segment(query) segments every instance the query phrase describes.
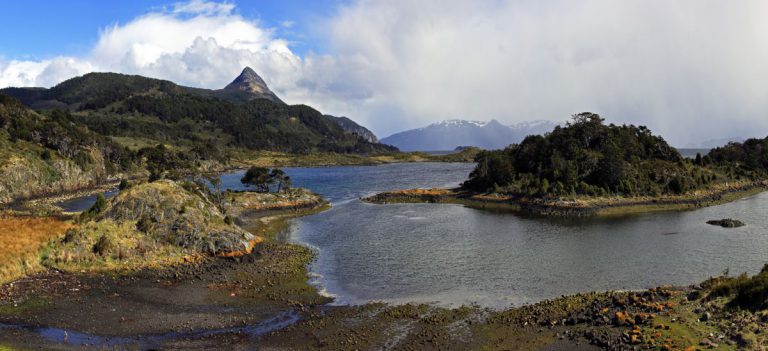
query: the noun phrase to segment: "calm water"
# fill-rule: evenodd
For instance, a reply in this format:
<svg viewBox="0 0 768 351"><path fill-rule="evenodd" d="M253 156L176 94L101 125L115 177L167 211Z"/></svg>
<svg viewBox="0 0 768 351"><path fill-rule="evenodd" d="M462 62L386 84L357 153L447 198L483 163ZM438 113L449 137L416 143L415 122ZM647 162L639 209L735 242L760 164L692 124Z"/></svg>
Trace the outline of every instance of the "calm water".
<svg viewBox="0 0 768 351"><path fill-rule="evenodd" d="M684 212L661 213L606 219L553 219L477 210L449 204L409 204L377 205L362 203L357 198L382 191L405 188L455 186L465 179L472 168L471 164L420 163L354 167L307 168L285 168L296 186L306 187L323 195L333 203L333 209L322 213L294 220L286 235L291 240L310 246L318 251L318 259L311 267L314 282L323 292L336 297L337 304L353 304L371 301L402 302L435 302L443 305L476 304L496 308L533 302L566 294L596 290L639 289L666 284L692 284L724 271L756 273L768 259L768 192L725 205ZM706 219L737 218L748 223L744 228L727 229L706 225ZM222 177L224 186L239 189L241 172Z"/></svg>
<svg viewBox="0 0 768 351"><path fill-rule="evenodd" d="M68 212L81 212L89 209L96 201L97 195L91 195L72 199L56 203L57 206ZM117 195L119 191L116 189L115 189L104 192L105 199L109 199Z"/></svg>
<svg viewBox="0 0 768 351"><path fill-rule="evenodd" d="M330 198L334 205L330 211L296 220L289 231L292 240L309 245L319 252L318 260L311 267L317 285L327 294L336 296L339 304L373 301L400 302L436 302L443 305L476 304L496 308L533 302L566 294L597 290L648 288L664 284L686 284L695 283L724 271L756 273L768 259L768 192L730 204L693 211L630 216L622 218L567 220L496 213L447 204L410 204L378 205L362 203L356 198L380 191L401 188L457 185L473 167L466 164L398 164L372 167L346 167L322 169L290 169L289 173L298 185L308 187ZM725 229L707 225L706 219L732 217L744 220L749 225L736 229Z"/></svg>

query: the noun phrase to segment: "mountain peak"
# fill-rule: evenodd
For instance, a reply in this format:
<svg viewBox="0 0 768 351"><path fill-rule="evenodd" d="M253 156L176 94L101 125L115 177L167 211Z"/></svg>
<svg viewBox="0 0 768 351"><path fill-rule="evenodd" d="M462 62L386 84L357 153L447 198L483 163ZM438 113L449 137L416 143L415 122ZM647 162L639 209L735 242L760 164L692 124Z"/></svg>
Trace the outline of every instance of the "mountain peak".
<svg viewBox="0 0 768 351"><path fill-rule="evenodd" d="M264 98L274 101L279 101L279 99L269 88L262 78L250 67L245 67L239 76L224 88L225 91L242 92L251 95L249 99Z"/></svg>
<svg viewBox="0 0 768 351"><path fill-rule="evenodd" d="M250 67L246 66L241 73L235 80L233 83L238 81L251 83L258 84L262 85L266 87L266 84L260 76Z"/></svg>

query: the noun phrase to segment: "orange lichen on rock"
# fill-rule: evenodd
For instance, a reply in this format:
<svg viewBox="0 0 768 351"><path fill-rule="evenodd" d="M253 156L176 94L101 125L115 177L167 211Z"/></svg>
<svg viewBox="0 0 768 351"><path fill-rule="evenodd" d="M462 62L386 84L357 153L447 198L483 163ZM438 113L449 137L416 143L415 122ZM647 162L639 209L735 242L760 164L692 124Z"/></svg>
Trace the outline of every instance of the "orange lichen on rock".
<svg viewBox="0 0 768 351"><path fill-rule="evenodd" d="M618 310L615 314L615 323L620 326L622 325L631 324L632 320L627 312L619 311Z"/></svg>
<svg viewBox="0 0 768 351"><path fill-rule="evenodd" d="M416 189L410 189L394 191L390 192L390 194L395 195L415 195L413 196L430 195L434 196L445 195L451 193L451 191L447 189L440 188L436 188L424 189L418 188Z"/></svg>
<svg viewBox="0 0 768 351"><path fill-rule="evenodd" d="M248 243L248 247L244 250L231 251L229 252L223 252L216 255L222 257L241 257L250 254L255 246L265 240L262 237L256 236Z"/></svg>

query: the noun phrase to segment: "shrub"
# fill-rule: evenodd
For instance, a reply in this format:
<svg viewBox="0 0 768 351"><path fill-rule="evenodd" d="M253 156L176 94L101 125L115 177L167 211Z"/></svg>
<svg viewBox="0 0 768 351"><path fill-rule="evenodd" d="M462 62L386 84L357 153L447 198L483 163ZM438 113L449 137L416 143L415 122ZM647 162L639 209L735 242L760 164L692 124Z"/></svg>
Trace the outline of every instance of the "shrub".
<svg viewBox="0 0 768 351"><path fill-rule="evenodd" d="M79 220L82 223L94 218L106 209L107 203L104 194L100 193L96 196L96 201L92 207L87 210L80 215Z"/></svg>
<svg viewBox="0 0 768 351"><path fill-rule="evenodd" d="M45 149L41 154L41 159L48 161L52 159L52 155L49 149Z"/></svg>
<svg viewBox="0 0 768 351"><path fill-rule="evenodd" d="M760 310L768 308L768 265L765 265L760 273L745 281L738 285L735 298L731 301L731 305L739 308L753 310Z"/></svg>
<svg viewBox="0 0 768 351"><path fill-rule="evenodd" d="M105 235L102 235L93 247L93 253L105 257L114 249L114 245L111 239Z"/></svg>
<svg viewBox="0 0 768 351"><path fill-rule="evenodd" d="M733 298L729 303L729 307L754 311L768 309L768 263L763 268L760 273L752 277L742 274L737 277L727 277L713 278L704 284L710 289L709 297L720 297L733 296Z"/></svg>

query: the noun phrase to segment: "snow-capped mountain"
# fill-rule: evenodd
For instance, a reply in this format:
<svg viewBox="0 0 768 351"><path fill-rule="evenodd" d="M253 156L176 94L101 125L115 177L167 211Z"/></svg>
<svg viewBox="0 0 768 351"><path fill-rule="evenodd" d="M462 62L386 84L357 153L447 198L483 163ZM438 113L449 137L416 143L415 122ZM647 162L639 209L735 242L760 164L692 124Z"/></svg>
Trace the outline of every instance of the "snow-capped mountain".
<svg viewBox="0 0 768 351"><path fill-rule="evenodd" d="M525 136L533 134L542 134L552 130L557 124L553 122L542 120L521 122L513 125L504 125L494 119L488 122L480 121L458 120L454 119L431 124L429 126L397 133L385 138L381 139L381 143L392 145L404 151L425 151L452 150L460 146L475 146L485 149L501 149L511 144L520 142Z"/></svg>

